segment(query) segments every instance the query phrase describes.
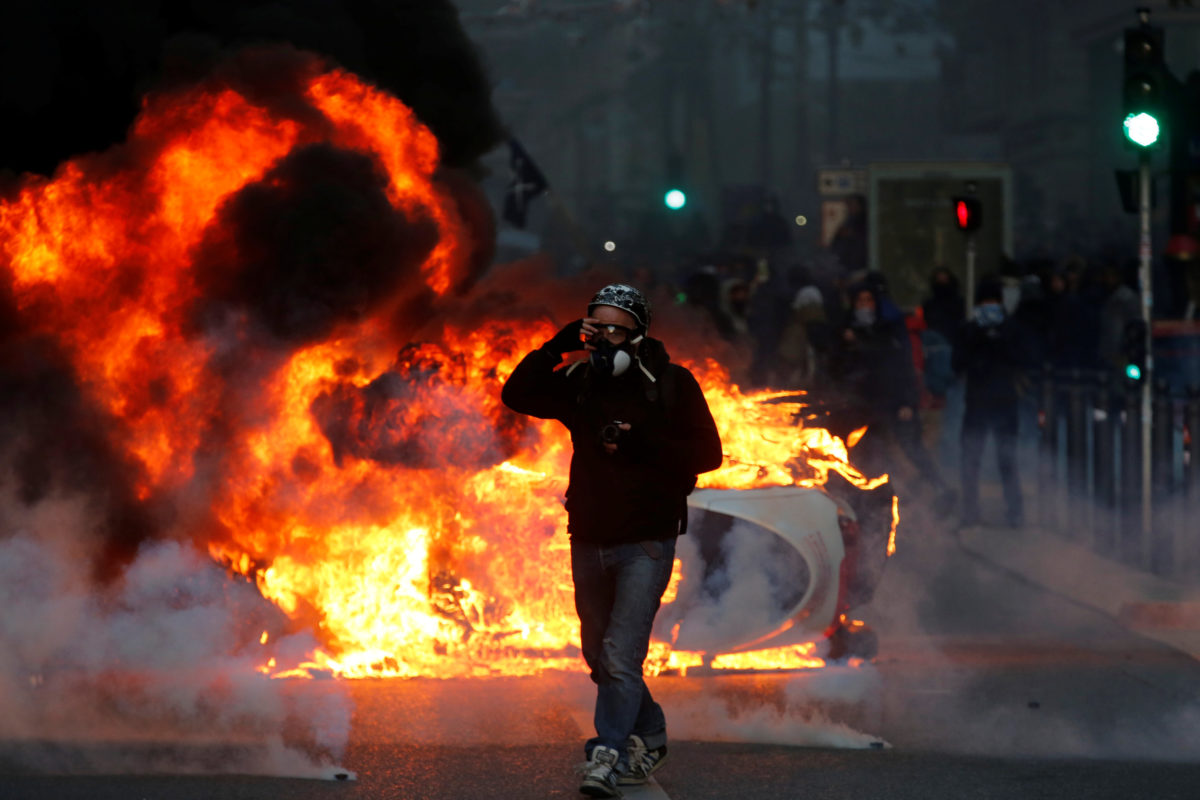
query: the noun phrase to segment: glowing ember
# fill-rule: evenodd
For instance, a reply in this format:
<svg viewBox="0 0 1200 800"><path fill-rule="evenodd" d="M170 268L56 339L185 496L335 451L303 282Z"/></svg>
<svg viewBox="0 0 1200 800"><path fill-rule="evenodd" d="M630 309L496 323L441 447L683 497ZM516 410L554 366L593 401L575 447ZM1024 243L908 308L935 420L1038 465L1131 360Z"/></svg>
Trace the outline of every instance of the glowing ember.
<svg viewBox="0 0 1200 800"><path fill-rule="evenodd" d="M304 664L263 663L266 673L288 677L322 669L341 676L525 674L549 668L581 670L562 504L571 442L556 423L519 420L500 406L500 387L522 355L555 333L549 322L516 327L494 320L442 331L439 343L408 344L393 324L402 311L449 295L464 277L470 239L450 194L436 181L437 141L400 102L345 73L311 70L286 117L227 86L211 85L149 98L126 146L131 158L89 157L65 164L53 180L30 177L0 207L0 255L10 268L18 310L61 345L87 395L111 418L111 439L138 468L137 497L180 510L180 533L205 543L214 558L255 580L262 593L300 623L315 627L325 646ZM267 325L242 294L241 273L221 274L230 260L257 263L252 242L228 229L249 191L287 192L287 171L315 147L368 159L397 218L435 233L416 266L417 283L352 297L355 313L330 317L310 330L287 314ZM704 388L726 447L725 465L701 479L701 487L820 486L833 470L864 489L882 484L887 476L867 478L849 465L845 443L825 431L797 425L800 405L779 392L742 393L715 362L686 363ZM810 649L720 656L713 668L819 666ZM703 659L656 642L651 668L684 671Z"/></svg>

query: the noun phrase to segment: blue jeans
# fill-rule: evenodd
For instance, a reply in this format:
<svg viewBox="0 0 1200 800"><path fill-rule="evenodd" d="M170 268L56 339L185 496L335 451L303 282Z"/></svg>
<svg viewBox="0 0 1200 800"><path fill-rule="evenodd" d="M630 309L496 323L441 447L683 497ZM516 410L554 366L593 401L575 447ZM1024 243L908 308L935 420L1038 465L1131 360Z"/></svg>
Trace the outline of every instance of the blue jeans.
<svg viewBox="0 0 1200 800"><path fill-rule="evenodd" d="M643 679L642 667L647 653L653 621L670 578L674 559L675 539L605 546L571 540L571 552L576 608L581 624L582 651L597 689L594 723L597 735L584 745L588 758L596 745L611 747L619 753L622 764L626 761L626 741L631 734L639 735L650 750L666 744L666 722L662 709L653 699Z"/></svg>

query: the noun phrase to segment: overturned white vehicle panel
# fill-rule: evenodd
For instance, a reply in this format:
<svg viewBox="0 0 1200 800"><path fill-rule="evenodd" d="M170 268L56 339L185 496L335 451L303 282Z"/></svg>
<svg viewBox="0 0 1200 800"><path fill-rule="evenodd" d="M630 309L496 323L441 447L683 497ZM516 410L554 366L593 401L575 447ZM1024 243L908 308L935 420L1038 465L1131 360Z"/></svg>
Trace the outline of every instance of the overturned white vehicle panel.
<svg viewBox="0 0 1200 800"><path fill-rule="evenodd" d="M689 530L678 540L677 555L682 563L683 577L673 602L664 605L656 622L656 635L679 649L716 654L769 648L823 640L838 630L844 612L869 599L882 568L889 530L873 531L870 537L859 536L859 519L847 503L840 502L824 490L799 487L776 487L752 490L696 490L689 498Z"/></svg>

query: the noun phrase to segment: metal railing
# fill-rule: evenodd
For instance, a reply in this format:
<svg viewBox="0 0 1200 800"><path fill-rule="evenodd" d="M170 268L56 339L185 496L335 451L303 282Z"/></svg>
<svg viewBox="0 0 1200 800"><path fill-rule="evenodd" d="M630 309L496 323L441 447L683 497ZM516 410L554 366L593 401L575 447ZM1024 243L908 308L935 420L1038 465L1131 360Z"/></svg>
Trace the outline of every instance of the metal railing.
<svg viewBox="0 0 1200 800"><path fill-rule="evenodd" d="M1150 436L1151 482L1148 494L1143 487L1142 401L1140 387L1108 372L1075 370L1063 371L1044 370L1038 383L1038 418L1037 499L1039 524L1082 544L1089 544L1097 553L1161 575L1200 582L1200 471L1197 438L1200 433L1200 390L1173 391L1162 381L1153 386ZM1141 511L1148 495L1151 512L1146 518Z"/></svg>

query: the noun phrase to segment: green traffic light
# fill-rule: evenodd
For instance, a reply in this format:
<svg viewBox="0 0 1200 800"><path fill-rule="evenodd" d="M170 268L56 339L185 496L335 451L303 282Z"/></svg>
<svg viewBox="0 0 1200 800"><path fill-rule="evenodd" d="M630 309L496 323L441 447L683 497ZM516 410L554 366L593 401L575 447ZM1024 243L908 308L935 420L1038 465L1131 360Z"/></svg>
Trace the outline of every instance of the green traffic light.
<svg viewBox="0 0 1200 800"><path fill-rule="evenodd" d="M664 204L669 208L673 210L678 210L682 208L686 205L687 198L685 193L678 189L670 189L664 196Z"/></svg>
<svg viewBox="0 0 1200 800"><path fill-rule="evenodd" d="M1142 376L1141 368L1136 364L1130 363L1125 368L1125 375L1131 380L1136 381L1140 381Z"/></svg>
<svg viewBox="0 0 1200 800"><path fill-rule="evenodd" d="M1129 114L1123 122L1125 135L1132 142L1142 147L1150 147L1158 141L1161 131L1159 121L1151 114L1144 112Z"/></svg>

